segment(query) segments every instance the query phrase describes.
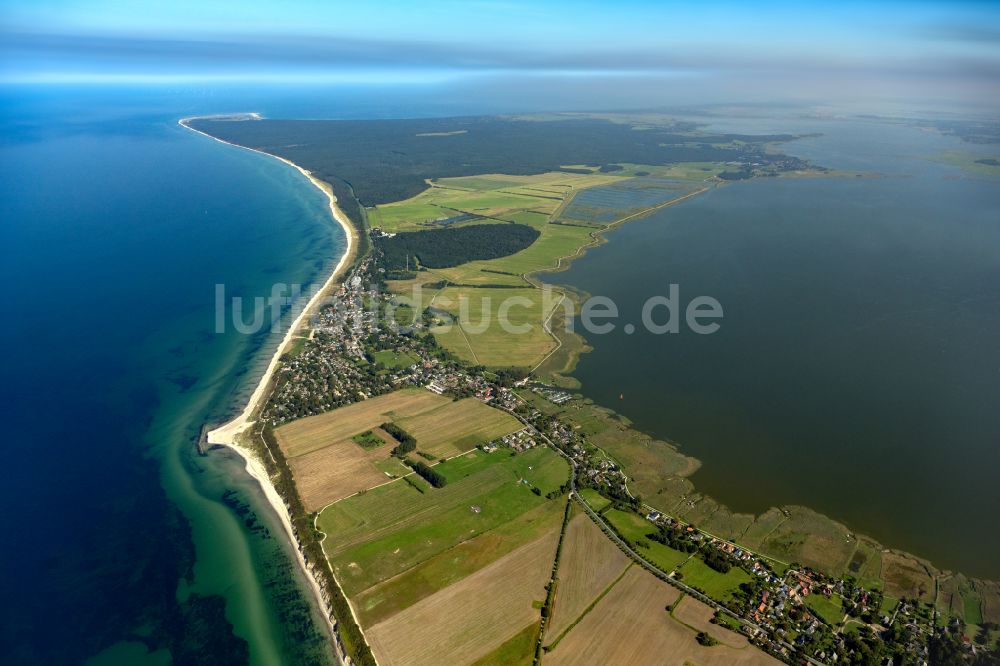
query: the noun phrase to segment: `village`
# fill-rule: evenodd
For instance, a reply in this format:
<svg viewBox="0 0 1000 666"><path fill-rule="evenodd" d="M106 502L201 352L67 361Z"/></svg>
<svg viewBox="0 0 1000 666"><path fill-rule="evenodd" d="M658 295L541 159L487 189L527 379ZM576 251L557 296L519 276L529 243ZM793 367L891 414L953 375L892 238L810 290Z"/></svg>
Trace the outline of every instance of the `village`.
<svg viewBox="0 0 1000 666"><path fill-rule="evenodd" d="M756 644L790 663L820 663L927 664L929 639L961 628L937 626L937 617L930 606L906 598L890 610L883 611L881 594L861 588L852 578L834 579L804 567L784 566L643 504L629 492L627 475L610 455L592 444L573 427L525 400L526 390L558 406L576 399L570 393L534 380L470 367L437 345L432 335L421 330L426 325L422 316L404 326L386 316L395 309L394 297L381 289L381 275L372 256L363 259L327 305L321 309L298 350L284 359L265 419L272 427L407 387L422 387L436 394L459 398L473 397L512 414L524 424L524 429L478 445L484 452L508 448L515 455L538 446L551 446L570 461L573 476L566 488L578 502L586 504L579 491L590 488L611 502L607 506L641 515L648 524L647 538L686 552L722 570L737 566L751 576L729 600L706 597L717 609L717 621L743 632ZM589 514L615 535L632 557L641 558L665 580L701 597L703 591L684 582L680 570L664 570L643 556L641 544L622 535L600 517L602 512L588 506Z"/></svg>

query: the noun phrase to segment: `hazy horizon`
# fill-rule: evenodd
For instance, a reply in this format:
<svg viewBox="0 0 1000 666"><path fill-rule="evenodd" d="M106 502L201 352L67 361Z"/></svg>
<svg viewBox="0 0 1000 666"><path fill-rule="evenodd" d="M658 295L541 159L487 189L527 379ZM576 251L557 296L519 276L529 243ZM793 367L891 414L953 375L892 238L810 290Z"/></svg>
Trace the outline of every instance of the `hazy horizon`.
<svg viewBox="0 0 1000 666"><path fill-rule="evenodd" d="M988 2L848 3L804 7L783 1L745 6L727 1L705 9L646 2L626 2L613 9L595 2L534 4L520 1L422 4L394 2L377 5L298 3L293 10L263 2L177 3L152 7L119 1L15 0L0 10L0 84L189 84L202 85L279 84L458 87L526 99L536 108L637 108L647 106L734 103L836 104L836 108L888 113L899 108L992 113L1000 98L995 82L1000 63L1000 8Z"/></svg>

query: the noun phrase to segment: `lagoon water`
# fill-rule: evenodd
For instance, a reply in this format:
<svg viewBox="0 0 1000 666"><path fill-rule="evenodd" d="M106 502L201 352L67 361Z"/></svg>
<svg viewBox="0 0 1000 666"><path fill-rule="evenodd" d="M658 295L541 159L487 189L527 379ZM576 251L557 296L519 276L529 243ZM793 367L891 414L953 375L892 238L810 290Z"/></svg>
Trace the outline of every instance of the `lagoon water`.
<svg viewBox="0 0 1000 666"><path fill-rule="evenodd" d="M999 181L978 178L925 158L950 150L977 150L954 138L883 124L829 122L781 126L783 131L819 131L824 135L786 144L783 150L833 168L879 171L886 177L750 181L728 185L615 230L605 244L549 279L614 299L625 321L638 322L643 301L677 283L683 305L700 294L717 298L725 309L720 331L712 335L656 335L643 331L586 336L595 351L583 357L575 373L586 395L632 419L639 428L673 442L705 463L693 478L697 488L738 510L758 512L779 504L799 504L813 507L890 546L907 549L945 567L984 577L1000 578L1000 485L995 482L1000 463L1000 190ZM749 126L736 120L724 129Z"/></svg>

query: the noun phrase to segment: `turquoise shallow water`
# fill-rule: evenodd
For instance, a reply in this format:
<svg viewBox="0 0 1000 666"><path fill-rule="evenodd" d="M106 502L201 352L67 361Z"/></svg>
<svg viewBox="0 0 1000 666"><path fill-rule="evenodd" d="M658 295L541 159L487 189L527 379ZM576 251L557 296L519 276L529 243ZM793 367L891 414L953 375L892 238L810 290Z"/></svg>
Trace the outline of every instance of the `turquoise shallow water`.
<svg viewBox="0 0 1000 666"><path fill-rule="evenodd" d="M105 96L44 93L6 99L0 180L4 210L0 242L7 307L1 334L9 356L3 367L6 473L3 485L3 616L0 645L3 663L168 663L332 663L332 655L291 554L255 483L243 473L240 458L224 450L199 458L193 445L203 422L221 420L238 406L277 339L266 331L254 336L214 332L214 284L224 283L231 295L268 295L273 282L308 283L327 274L343 248L342 231L329 220L325 198L297 172L275 160L213 142L175 125L178 116L207 103L195 97L168 100L110 90Z"/></svg>

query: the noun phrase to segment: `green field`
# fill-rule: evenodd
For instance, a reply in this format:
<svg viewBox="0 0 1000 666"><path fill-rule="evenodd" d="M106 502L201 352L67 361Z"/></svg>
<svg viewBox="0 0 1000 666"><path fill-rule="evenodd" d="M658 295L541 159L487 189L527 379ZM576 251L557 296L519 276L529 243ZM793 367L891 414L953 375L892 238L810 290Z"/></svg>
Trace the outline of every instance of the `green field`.
<svg viewBox="0 0 1000 666"><path fill-rule="evenodd" d="M686 561L690 555L648 539L646 535L658 530L653 524L637 514L616 509L610 509L603 514L605 518L619 533L622 537L633 544L644 542L646 546L634 546L637 552L659 568L668 573Z"/></svg>
<svg viewBox="0 0 1000 666"><path fill-rule="evenodd" d="M804 598L804 603L820 617L820 618L829 625L835 627L839 626L845 615L840 597L836 595L832 595L828 598L820 593L813 593Z"/></svg>
<svg viewBox="0 0 1000 666"><path fill-rule="evenodd" d="M715 600L726 601L732 598L734 592L738 589L740 584L751 581L751 576L741 568L735 566L726 574L720 573L709 567L699 558L693 557L684 564L679 570L683 575L682 581L686 584L701 590Z"/></svg>
<svg viewBox="0 0 1000 666"><path fill-rule="evenodd" d="M594 229L548 223L548 216L535 213L521 213L504 218L531 226L540 232L540 237L527 248L509 256L495 259L471 262L452 268L438 270L437 273L451 281L460 284L508 284L513 286L524 285L521 275L558 267L559 258L574 255L580 247L591 242Z"/></svg>
<svg viewBox="0 0 1000 666"><path fill-rule="evenodd" d="M598 492L591 488L583 488L578 491L579 494L595 512L599 512L603 509L611 504L610 500L604 497Z"/></svg>
<svg viewBox="0 0 1000 666"><path fill-rule="evenodd" d="M528 626L489 654L472 663L472 666L528 666L533 663L534 647L538 637L539 629L537 625L533 624Z"/></svg>
<svg viewBox="0 0 1000 666"><path fill-rule="evenodd" d="M558 269L595 240L592 234L625 215L690 191L695 185L675 175L667 175L661 166L653 178L630 178L638 168L610 175L597 173L577 174L556 172L529 176L489 175L435 180L431 188L408 200L379 206L370 211L371 224L391 232L435 228L446 222L449 227L509 221L531 226L541 234L530 246L511 255L489 260L473 261L455 267L421 270L415 279L389 283L399 300L423 311L428 305L459 318L463 325L447 322L431 329L438 343L465 361L489 367L514 366L534 368L559 346L557 340L543 326L563 296L558 289L546 296L524 277L534 273ZM586 195L604 206L601 221L571 220L558 224L551 222ZM583 349L579 338L564 339L566 351L546 365L546 372L565 372L572 367L576 353ZM410 295L413 284L446 283L453 285L443 289L428 289L416 299ZM497 321L503 311L510 325L506 331ZM707 166L706 170L702 179L715 173ZM597 196L604 187L611 193Z"/></svg>
<svg viewBox="0 0 1000 666"><path fill-rule="evenodd" d="M513 457L506 449L489 454L477 451L443 464L439 469L451 481L443 488L419 492L408 484L397 481L349 498L328 507L319 515L318 526L324 533L336 536L325 543L326 550L348 595L353 596L379 582L397 575L468 539L494 529L543 504L559 500L545 500L544 494L556 489L568 479L568 466L558 454L541 446ZM538 487L541 495L531 492L532 485Z"/></svg>
<svg viewBox="0 0 1000 666"><path fill-rule="evenodd" d="M363 448L368 449L376 448L385 444L384 440L370 430L352 436L352 440Z"/></svg>
<svg viewBox="0 0 1000 666"><path fill-rule="evenodd" d="M552 213L561 203L561 196L550 191L536 190L518 186L540 177L503 176L496 178L484 176L467 178L441 179L430 188L410 199L377 206L369 211L370 223L388 232L398 232L439 227L441 222L455 220L453 224L460 225L491 222L522 211L533 211L547 215ZM543 174L540 182L558 182L565 174ZM588 179L588 184L598 184L606 179Z"/></svg>
<svg viewBox="0 0 1000 666"><path fill-rule="evenodd" d="M375 585L355 597L355 605L364 626L372 625L412 605L422 599L457 582L522 545L541 537L545 533L559 527L563 514L562 502L548 501L492 529L444 550L399 575Z"/></svg>
<svg viewBox="0 0 1000 666"><path fill-rule="evenodd" d="M382 350L372 353L376 363L380 363L390 370L399 369L408 367L418 362L417 358L405 352L400 353L392 350ZM403 319L404 313L400 312L397 321L403 325L412 321L412 314Z"/></svg>

